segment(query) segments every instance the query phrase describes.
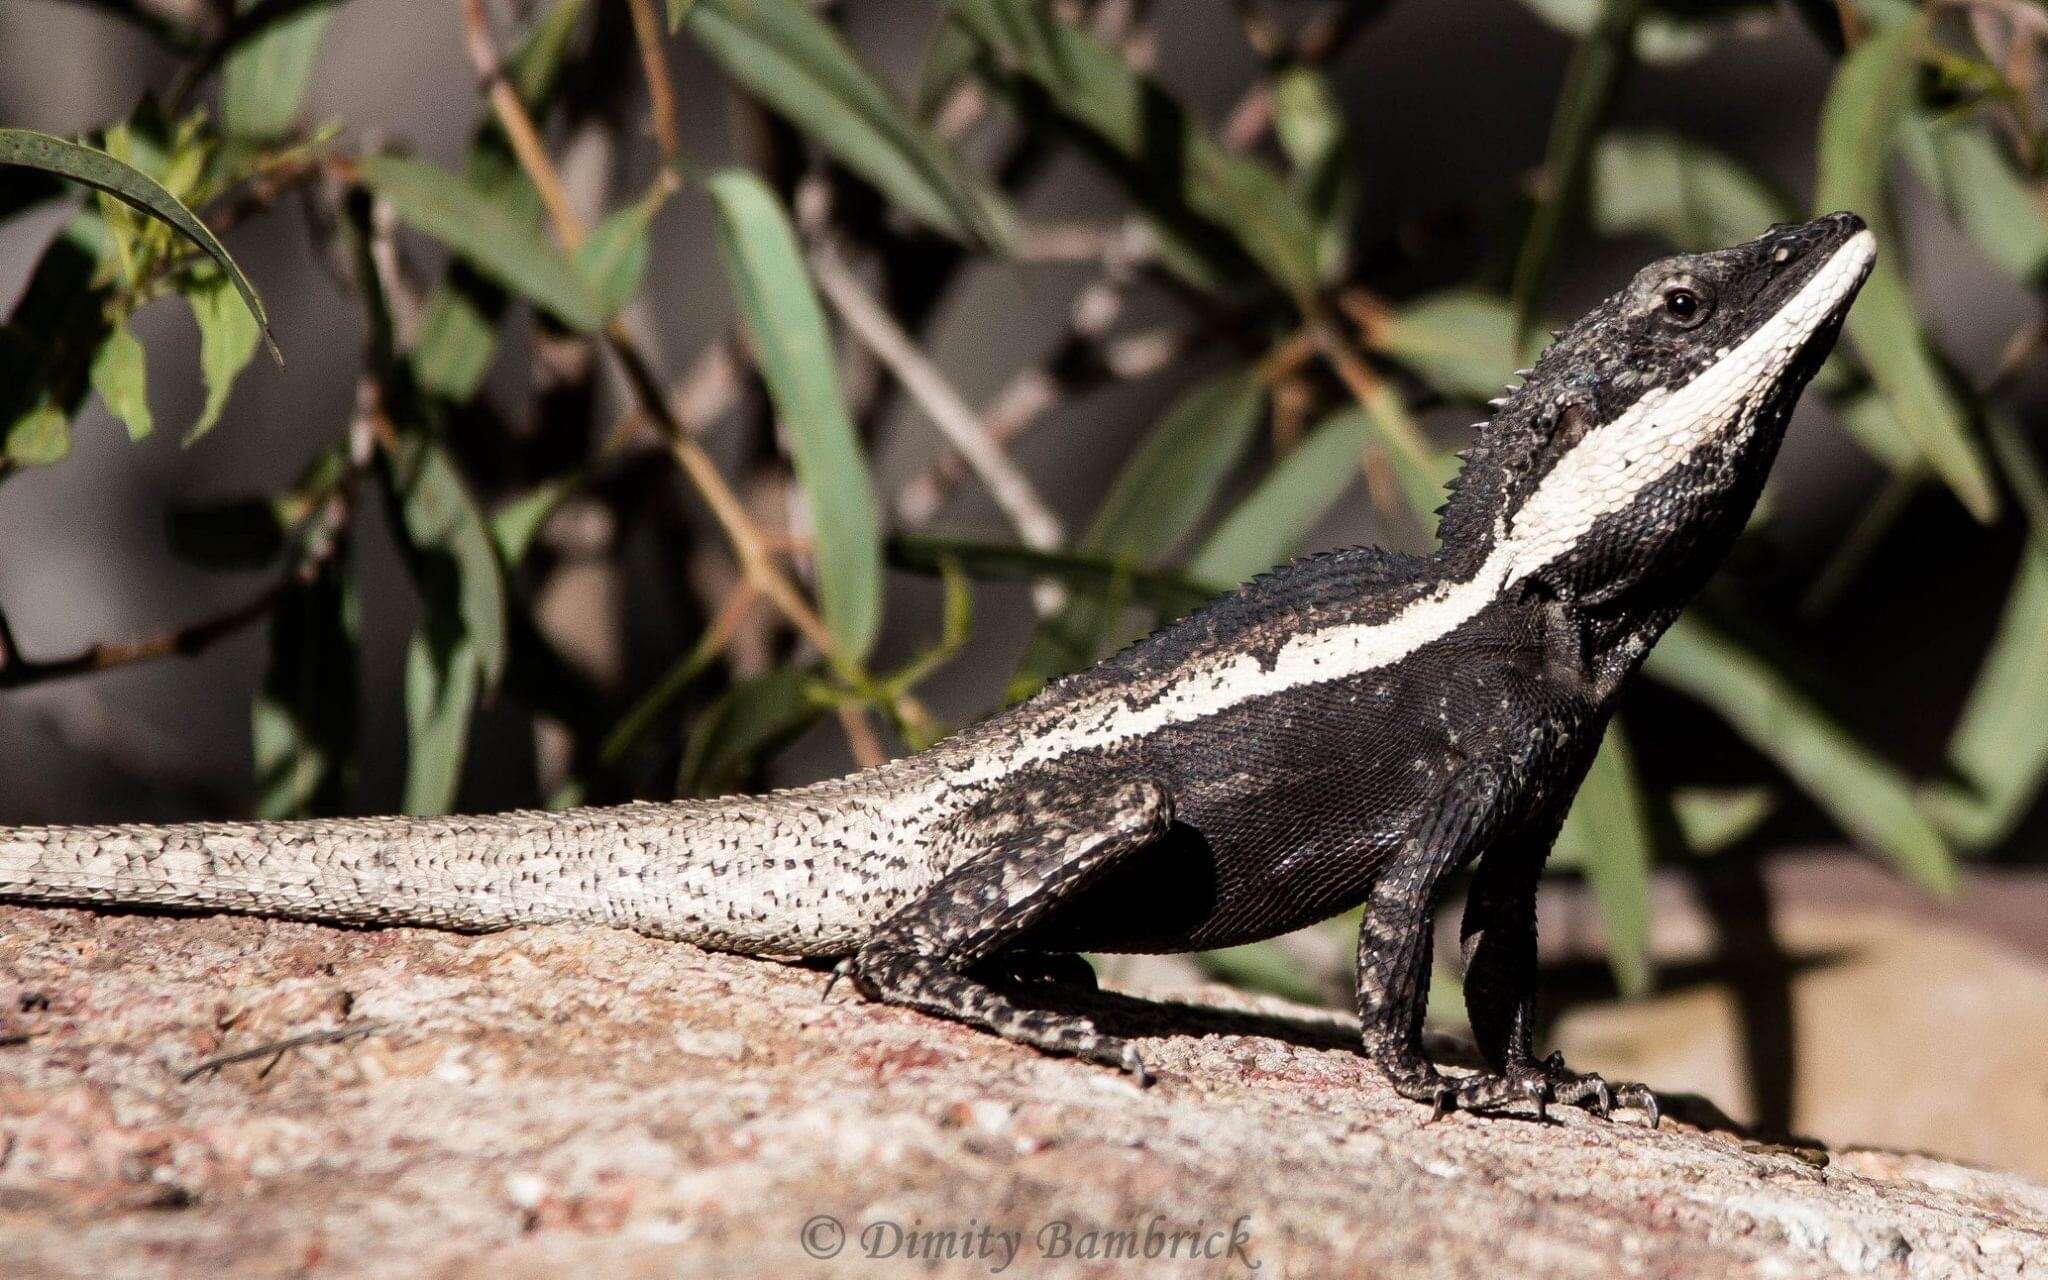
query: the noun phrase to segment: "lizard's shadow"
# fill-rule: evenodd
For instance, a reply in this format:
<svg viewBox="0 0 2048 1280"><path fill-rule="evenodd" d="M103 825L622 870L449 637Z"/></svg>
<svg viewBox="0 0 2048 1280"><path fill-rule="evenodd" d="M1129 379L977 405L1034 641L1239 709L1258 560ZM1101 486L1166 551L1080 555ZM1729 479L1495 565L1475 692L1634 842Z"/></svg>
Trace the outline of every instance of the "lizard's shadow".
<svg viewBox="0 0 2048 1280"><path fill-rule="evenodd" d="M1136 1039L1182 1036L1235 1036L1267 1038L1307 1049L1358 1052L1357 1028L1333 1015L1328 1019L1300 1017L1179 1000L1137 996L1109 990L1094 990L1066 984L991 982L1020 1003L1050 1011L1087 1016L1103 1034Z"/></svg>
<svg viewBox="0 0 2048 1280"><path fill-rule="evenodd" d="M1326 1018L1294 1016L1180 1000L1145 997L1062 984L991 982L1019 1002L1032 1007L1085 1016L1103 1033L1133 1039L1220 1035L1269 1039L1304 1049L1341 1051L1364 1060L1355 1025L1333 1013ZM1658 1091L1664 1114L1694 1127L1754 1141L1758 1135L1703 1095ZM1428 1034L1430 1057L1441 1065L1477 1069L1483 1065L1471 1045L1455 1037ZM1822 1145L1811 1138L1787 1138L1795 1147L1818 1148ZM1511 1118L1530 1118L1511 1111L1501 1113Z"/></svg>

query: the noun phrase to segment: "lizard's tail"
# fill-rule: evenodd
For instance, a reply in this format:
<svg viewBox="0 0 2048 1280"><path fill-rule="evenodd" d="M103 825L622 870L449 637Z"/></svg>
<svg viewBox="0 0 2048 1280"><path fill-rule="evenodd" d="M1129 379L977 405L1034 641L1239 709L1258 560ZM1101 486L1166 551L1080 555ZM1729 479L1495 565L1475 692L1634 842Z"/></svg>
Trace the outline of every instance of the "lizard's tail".
<svg viewBox="0 0 2048 1280"><path fill-rule="evenodd" d="M581 922L608 924L723 949L793 955L841 955L903 897L897 876L874 880L880 852L901 872L911 823L872 785L850 813L831 783L771 796L475 817L0 829L0 900L244 912L323 921L488 930L526 924Z"/></svg>

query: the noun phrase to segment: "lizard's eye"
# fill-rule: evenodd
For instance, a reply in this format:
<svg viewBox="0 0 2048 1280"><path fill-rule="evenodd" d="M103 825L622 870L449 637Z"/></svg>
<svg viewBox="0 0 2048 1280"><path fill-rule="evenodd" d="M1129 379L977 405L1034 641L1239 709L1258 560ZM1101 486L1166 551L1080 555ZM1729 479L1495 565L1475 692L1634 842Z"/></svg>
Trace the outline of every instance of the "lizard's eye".
<svg viewBox="0 0 2048 1280"><path fill-rule="evenodd" d="M1692 327L1704 319L1709 309L1706 300L1693 288L1686 286L1674 286L1667 289L1664 295L1664 314L1676 325L1687 328Z"/></svg>

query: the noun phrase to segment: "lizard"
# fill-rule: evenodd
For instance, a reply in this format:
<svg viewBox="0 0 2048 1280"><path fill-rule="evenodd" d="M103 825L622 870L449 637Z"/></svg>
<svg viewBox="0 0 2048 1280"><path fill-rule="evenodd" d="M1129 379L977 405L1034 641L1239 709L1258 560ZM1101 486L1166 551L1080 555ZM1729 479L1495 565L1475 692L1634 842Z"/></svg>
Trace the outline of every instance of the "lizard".
<svg viewBox="0 0 2048 1280"><path fill-rule="evenodd" d="M0 829L0 900L243 913L341 923L474 930L580 921L753 956L830 962L863 995L1147 1078L1138 1048L1079 1014L1035 1007L1015 976L1072 974L1083 953L1195 951L1261 940L1362 907L1355 981L1362 1050L1401 1096L1447 1110L1546 1114L1549 1104L1659 1118L1653 1091L1573 1071L1535 1045L1537 879L1618 701L1653 644L1714 571L1751 515L1799 394L1832 347L1876 255L1874 236L1854 213L1834 213L1724 249L1656 260L1552 342L1475 428L1427 555L1353 546L1295 559L921 752L848 776L765 794L481 816ZM1478 1071L1446 1074L1428 1058L1421 1036L1438 899L1469 868L1460 937Z"/></svg>

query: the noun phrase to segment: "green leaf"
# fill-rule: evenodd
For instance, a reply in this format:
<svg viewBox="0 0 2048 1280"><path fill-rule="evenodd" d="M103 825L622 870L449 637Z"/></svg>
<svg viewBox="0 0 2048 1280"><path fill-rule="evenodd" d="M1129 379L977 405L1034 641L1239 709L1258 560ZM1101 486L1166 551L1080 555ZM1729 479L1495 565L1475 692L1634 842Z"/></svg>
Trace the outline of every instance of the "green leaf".
<svg viewBox="0 0 2048 1280"><path fill-rule="evenodd" d="M802 0L701 0L680 17L672 6L671 13L736 82L791 121L800 130L920 221L959 239L1003 249L1012 239L1011 216L996 195L975 180L941 140L917 122L856 56L830 24Z"/></svg>
<svg viewBox="0 0 2048 1280"><path fill-rule="evenodd" d="M553 96L579 21L589 0L556 0L553 4L532 23L508 62L507 73L523 104L533 111L545 105Z"/></svg>
<svg viewBox="0 0 2048 1280"><path fill-rule="evenodd" d="M882 603L881 508L841 392L833 344L792 228L773 192L753 174L728 168L713 175L706 184L717 209L721 255L811 511L822 618L854 664L867 654L879 629Z"/></svg>
<svg viewBox="0 0 2048 1280"><path fill-rule="evenodd" d="M8 426L5 441L5 454L10 461L24 465L50 465L68 456L70 445L68 417L53 405L44 402L36 405L13 420Z"/></svg>
<svg viewBox="0 0 2048 1280"><path fill-rule="evenodd" d="M151 433L153 422L146 394L146 358L143 347L124 323L112 328L95 357L90 372L90 382L110 412L126 426L130 439L139 441Z"/></svg>
<svg viewBox="0 0 2048 1280"><path fill-rule="evenodd" d="M1177 398L1120 468L1078 545L1082 551L1145 563L1169 555L1205 514L1251 441L1265 408L1265 388L1254 370L1240 366L1203 379Z"/></svg>
<svg viewBox="0 0 2048 1280"><path fill-rule="evenodd" d="M1743 841L1775 811L1778 802L1776 794L1767 786L1739 788L1715 788L1693 787L1675 789L1669 796L1670 812L1687 849L1697 855L1709 855L1728 849Z"/></svg>
<svg viewBox="0 0 2048 1280"><path fill-rule="evenodd" d="M700 0L667 0L667 16L669 29L672 34L680 29Z"/></svg>
<svg viewBox="0 0 2048 1280"><path fill-rule="evenodd" d="M217 239L175 196L143 172L98 150L30 130L0 128L0 166L17 165L57 174L106 193L128 205L168 223L203 249L228 277L260 328L273 358L281 365L283 360L269 334L267 317L258 295Z"/></svg>
<svg viewBox="0 0 2048 1280"><path fill-rule="evenodd" d="M1336 412L1268 471L1202 544L1189 563L1188 577L1221 587L1240 582L1287 559L1359 477L1361 462L1370 450L1382 448L1393 465L1411 510L1426 522L1444 495L1443 485L1454 465L1448 458L1434 457L1424 465L1413 464L1384 419L1391 397L1367 408L1351 407Z"/></svg>
<svg viewBox="0 0 2048 1280"><path fill-rule="evenodd" d="M253 752L259 793L258 814L267 820L333 814L349 809L355 744L359 608L354 583L343 555L325 561L311 582L290 584L273 617L270 630L270 662L261 690L252 703Z"/></svg>
<svg viewBox="0 0 2048 1280"><path fill-rule="evenodd" d="M322 39L341 0L313 0L263 28L257 35L237 45L223 63L221 86L221 127L230 136L262 141L286 135L305 95ZM244 2L243 12L252 6Z"/></svg>
<svg viewBox="0 0 2048 1280"><path fill-rule="evenodd" d="M1557 865L1582 869L1592 888L1607 937L1610 966L1623 996L1639 996L1649 990L1652 978L1648 942L1650 876L1655 852L1649 820L1626 740L1618 722L1612 725L1574 800L1552 855Z"/></svg>
<svg viewBox="0 0 2048 1280"><path fill-rule="evenodd" d="M1602 138L1593 155L1590 209L1595 228L1604 236L1652 235L1685 252L1707 252L1754 237L1771 224L1792 219L1791 205L1741 164L1708 146L1671 134L1610 132Z"/></svg>
<svg viewBox="0 0 2048 1280"><path fill-rule="evenodd" d="M679 794L701 796L722 794L741 786L766 758L808 729L822 715L826 705L812 695L813 678L804 671L784 668L736 684L698 717L688 736L678 782Z"/></svg>
<svg viewBox="0 0 2048 1280"><path fill-rule="evenodd" d="M1864 450L1895 473L1911 473L1921 469L1921 455L1913 440L1908 436L1890 402L1880 392L1865 390L1838 401L1834 406L1838 422Z"/></svg>
<svg viewBox="0 0 2048 1280"><path fill-rule="evenodd" d="M1530 364L1541 343L1517 341L1515 316L1506 300L1472 290L1451 290L1415 299L1399 307L1369 330L1372 349L1405 365L1444 395L1482 402L1498 396L1513 381L1516 370Z"/></svg>
<svg viewBox="0 0 2048 1280"><path fill-rule="evenodd" d="M587 478L580 470L544 482L528 493L505 503L492 512L489 518L490 531L501 558L506 565L516 566L523 562L533 540L560 504L583 484Z"/></svg>
<svg viewBox="0 0 2048 1280"><path fill-rule="evenodd" d="M496 322L504 304L504 292L459 263L452 264L449 275L430 293L409 360L416 380L422 390L456 404L467 403L475 396L491 363L497 340Z"/></svg>
<svg viewBox="0 0 2048 1280"><path fill-rule="evenodd" d="M1840 62L1823 110L1819 134L1816 206L1819 210L1852 209L1864 216L1880 242L1879 258L1846 322L1846 332L1907 436L1973 515L1986 522L1997 514L1998 496L1986 461L1968 434L1963 414L1919 329L1902 271L1900 245L1886 218L1887 158L1910 102L1926 25L1922 19L1874 32Z"/></svg>
<svg viewBox="0 0 2048 1280"><path fill-rule="evenodd" d="M216 272L207 269L182 291L200 333L200 363L207 394L199 417L185 435L182 443L188 446L197 441L216 424L234 384L254 354L260 334L256 322L235 296L228 281Z"/></svg>
<svg viewBox="0 0 2048 1280"><path fill-rule="evenodd" d="M1939 194L1953 218L1994 265L2024 283L2038 286L2048 279L2048 210L2034 186L2005 153L1984 121L1977 119L1938 120L1922 110L1907 116L1902 135L1906 150L1923 180Z"/></svg>
<svg viewBox="0 0 2048 1280"><path fill-rule="evenodd" d="M606 737L600 749L600 760L607 765L616 764L646 737L662 714L700 677L710 669L724 647L713 629L707 629L693 648L673 665L653 687L635 703Z"/></svg>
<svg viewBox="0 0 2048 1280"><path fill-rule="evenodd" d="M1251 441L1265 409L1265 390L1255 371L1240 366L1202 380L1176 400L1121 467L1077 547L1082 552L1133 565L1146 565L1170 555L1209 509ZM1043 623L1009 689L1013 697L1036 688L1047 678L1087 664L1109 638L1119 611L1111 591L1071 599L1059 614Z"/></svg>
<svg viewBox="0 0 2048 1280"><path fill-rule="evenodd" d="M607 216L576 251L573 261L598 298L607 316L615 315L638 292L644 278L649 255L648 232L651 221L674 189L667 181L659 181L639 199Z"/></svg>
<svg viewBox="0 0 2048 1280"><path fill-rule="evenodd" d="M1003 69L1037 87L1043 96L1026 102L1026 112L1052 112L1078 128L1106 173L1130 189L1167 235L1184 241L1183 252L1212 259L1200 242L1224 236L1286 290L1305 294L1319 284L1323 253L1316 221L1283 180L1262 162L1228 152L1198 126L1159 84L1135 72L1122 58L1094 38L1045 14L1034 0L952 0L954 17L986 46ZM1231 275L1228 263L1211 263L1211 271Z"/></svg>
<svg viewBox="0 0 2048 1280"><path fill-rule="evenodd" d="M1220 587L1241 582L1286 560L1358 478L1361 456L1377 436L1365 412L1353 407L1332 415L1269 471L1204 541L1188 563L1188 577Z"/></svg>
<svg viewBox="0 0 2048 1280"><path fill-rule="evenodd" d="M1349 145L1346 124L1324 69L1302 65L1282 68L1273 79L1274 131L1294 173L1289 185L1317 228L1318 278L1331 279L1342 274L1359 194L1359 167Z"/></svg>
<svg viewBox="0 0 2048 1280"><path fill-rule="evenodd" d="M1902 873L1937 895L1948 896L1956 886L1956 871L1947 843L1916 804L1910 783L1808 698L1795 681L1755 652L1691 618L1680 618L1651 653L1646 668L1650 675L1711 707L1758 750L1771 759L1849 834L1888 857Z"/></svg>
<svg viewBox="0 0 2048 1280"><path fill-rule="evenodd" d="M2008 837L2048 780L2048 712L2048 488L2017 424L1997 417L1991 435L2030 530L1997 629L1948 744L1947 756L1954 778L1929 788L1924 797L1932 816L1955 841L1970 848L1987 848Z"/></svg>
<svg viewBox="0 0 2048 1280"><path fill-rule="evenodd" d="M386 452L384 474L398 518L398 532L422 591L430 625L445 625L450 636L460 635L472 646L484 693L496 689L507 659L505 586L497 549L489 527L446 449L419 430L406 431Z"/></svg>
<svg viewBox="0 0 2048 1280"><path fill-rule="evenodd" d="M602 330L607 319L603 301L573 264L548 241L535 223L513 212L503 194L487 191L430 164L388 155L364 156L359 166L362 179L410 225L446 245L481 274L548 311L568 327L587 334Z"/></svg>
<svg viewBox="0 0 2048 1280"><path fill-rule="evenodd" d="M476 655L468 637L459 630L448 632L430 620L412 636L407 652L403 683L408 740L403 812L414 815L444 814L454 809L468 744L470 723L479 694Z"/></svg>

